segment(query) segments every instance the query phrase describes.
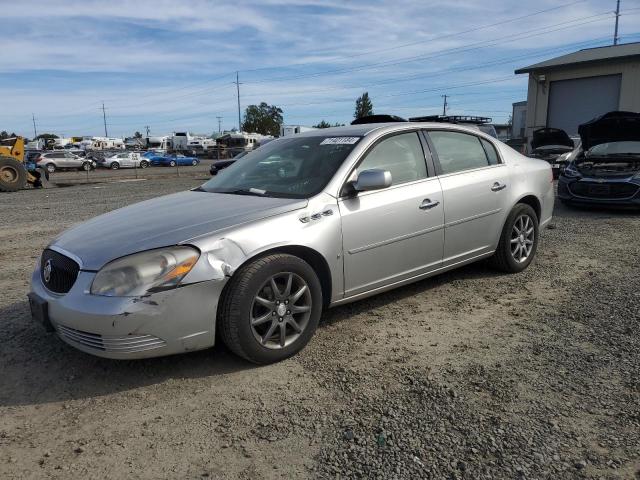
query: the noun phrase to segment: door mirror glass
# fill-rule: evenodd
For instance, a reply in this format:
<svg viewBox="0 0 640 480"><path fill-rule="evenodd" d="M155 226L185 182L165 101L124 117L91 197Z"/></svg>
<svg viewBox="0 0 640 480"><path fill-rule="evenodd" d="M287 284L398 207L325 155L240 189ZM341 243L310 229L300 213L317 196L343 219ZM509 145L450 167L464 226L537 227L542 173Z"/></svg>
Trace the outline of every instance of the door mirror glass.
<svg viewBox="0 0 640 480"><path fill-rule="evenodd" d="M369 170L364 170L359 173L356 179L353 183L353 187L356 192L363 191L367 191L383 189L392 185L392 176L390 171L379 169L367 169Z"/></svg>

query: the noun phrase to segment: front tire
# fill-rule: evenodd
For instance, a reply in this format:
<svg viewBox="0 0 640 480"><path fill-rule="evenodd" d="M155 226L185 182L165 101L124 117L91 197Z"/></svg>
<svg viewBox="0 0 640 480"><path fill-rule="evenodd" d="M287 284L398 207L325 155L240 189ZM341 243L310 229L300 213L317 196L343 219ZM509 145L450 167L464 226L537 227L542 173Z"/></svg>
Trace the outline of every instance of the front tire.
<svg viewBox="0 0 640 480"><path fill-rule="evenodd" d="M169 162L169 166L171 167L175 167L176 166L176 162L172 160L172 161Z"/></svg>
<svg viewBox="0 0 640 480"><path fill-rule="evenodd" d="M50 163L46 165L46 169L49 174L54 173L56 170L56 166L52 163Z"/></svg>
<svg viewBox="0 0 640 480"><path fill-rule="evenodd" d="M196 166L198 164L197 160L192 160L191 164L192 166Z"/></svg>
<svg viewBox="0 0 640 480"><path fill-rule="evenodd" d="M110 165L110 169L115 170L119 169L120 167L119 163L115 162L112 162Z"/></svg>
<svg viewBox="0 0 640 480"><path fill-rule="evenodd" d="M539 238L539 231L538 218L536 213L532 207L526 204L517 204L510 213L503 228L498 246L494 255L490 260L492 264L496 269L508 273L517 273L526 269L533 260L536 252Z"/></svg>
<svg viewBox="0 0 640 480"><path fill-rule="evenodd" d="M218 326L223 340L229 349L239 356L258 364L269 364L288 358L302 349L313 336L321 315L323 302L321 285L315 272L306 262L299 258L288 254L273 254L261 258L244 266L234 274L226 288L218 310Z"/></svg>
<svg viewBox="0 0 640 480"><path fill-rule="evenodd" d="M146 161L144 160L140 162L140 167L143 168L143 169L148 167L149 165L150 164Z"/></svg>

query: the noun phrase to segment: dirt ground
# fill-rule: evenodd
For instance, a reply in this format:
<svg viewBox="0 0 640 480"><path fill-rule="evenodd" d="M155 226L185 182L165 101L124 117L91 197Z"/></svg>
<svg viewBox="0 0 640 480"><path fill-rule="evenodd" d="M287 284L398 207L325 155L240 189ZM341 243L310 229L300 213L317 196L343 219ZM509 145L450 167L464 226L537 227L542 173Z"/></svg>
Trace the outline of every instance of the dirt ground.
<svg viewBox="0 0 640 480"><path fill-rule="evenodd" d="M129 203L199 185L206 176L76 186L1 195L0 266L0 478L210 478L233 479L328 478L532 478L640 478L640 213L577 209L557 205L552 228L543 232L536 262L521 275L502 275L479 263L366 300L327 311L312 342L299 355L276 365L257 367L238 359L220 346L204 351L166 358L137 361L107 361L78 352L31 322L26 297L29 276L40 252L51 238L70 225Z"/></svg>

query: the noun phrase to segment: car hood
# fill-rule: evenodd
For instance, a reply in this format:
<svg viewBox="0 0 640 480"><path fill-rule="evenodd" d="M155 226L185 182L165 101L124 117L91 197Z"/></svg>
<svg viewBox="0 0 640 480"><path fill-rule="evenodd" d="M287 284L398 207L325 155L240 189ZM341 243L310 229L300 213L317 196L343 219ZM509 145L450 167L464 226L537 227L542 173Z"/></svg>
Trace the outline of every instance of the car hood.
<svg viewBox="0 0 640 480"><path fill-rule="evenodd" d="M635 112L616 111L605 114L579 126L579 132L582 143L583 150L587 151L595 145L612 142L627 141L640 141L640 113Z"/></svg>
<svg viewBox="0 0 640 480"><path fill-rule="evenodd" d="M248 222L306 207L308 200L275 198L213 193L198 191L187 191L152 199L125 207L99 216L78 225L64 232L52 242L52 246L58 247L80 258L83 270L97 270L113 259L145 250L190 242L194 238Z"/></svg>
<svg viewBox="0 0 640 480"><path fill-rule="evenodd" d="M533 137L531 143L531 148L535 150L541 147L553 145L556 146L564 146L574 148L574 143L564 130L555 128L541 128L533 132Z"/></svg>

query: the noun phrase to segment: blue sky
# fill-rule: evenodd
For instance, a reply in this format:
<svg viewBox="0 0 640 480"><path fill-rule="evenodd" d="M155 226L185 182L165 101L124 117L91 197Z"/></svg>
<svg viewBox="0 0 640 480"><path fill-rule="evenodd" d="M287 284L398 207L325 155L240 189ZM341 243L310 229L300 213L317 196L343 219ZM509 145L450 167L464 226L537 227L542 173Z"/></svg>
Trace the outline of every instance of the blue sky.
<svg viewBox="0 0 640 480"><path fill-rule="evenodd" d="M222 116L223 129L238 126L234 71L239 70L242 108L262 101L282 107L287 124L311 125L323 120L345 123L351 122L356 96L368 90L376 112L410 116L441 113L443 94L449 95L449 114L487 115L502 123L508 119L512 102L526 99L526 76L514 76L514 69L582 48L610 44L613 36L615 0L543 0L531 1L495 0L402 0L390 1L308 0L218 1L196 0L126 0L1 1L3 38L0 48L0 128L32 137L31 113L35 115L39 133L46 132L68 135L103 135L101 104L106 103L109 136L131 135L149 125L153 135L179 130L208 134L217 129L217 116ZM640 41L640 0L622 0L621 42Z"/></svg>

